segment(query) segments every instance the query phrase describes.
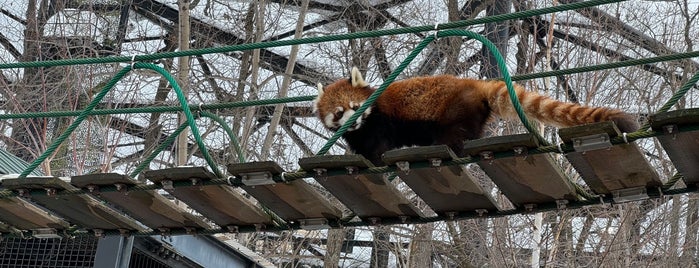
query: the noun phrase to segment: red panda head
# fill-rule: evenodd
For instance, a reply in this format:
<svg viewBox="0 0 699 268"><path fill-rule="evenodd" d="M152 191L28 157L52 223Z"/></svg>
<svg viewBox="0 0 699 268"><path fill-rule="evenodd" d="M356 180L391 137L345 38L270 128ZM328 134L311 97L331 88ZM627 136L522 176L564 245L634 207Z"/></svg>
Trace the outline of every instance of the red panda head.
<svg viewBox="0 0 699 268"><path fill-rule="evenodd" d="M361 74L357 68L353 67L351 73L351 78L337 81L324 88L319 82L318 87L319 92L317 97L314 101L314 110L317 114L319 118L328 129L335 131L341 127L346 122L374 91L364 80ZM361 127L364 120L371 112L371 106L355 121L353 125L348 128L348 131L352 131Z"/></svg>

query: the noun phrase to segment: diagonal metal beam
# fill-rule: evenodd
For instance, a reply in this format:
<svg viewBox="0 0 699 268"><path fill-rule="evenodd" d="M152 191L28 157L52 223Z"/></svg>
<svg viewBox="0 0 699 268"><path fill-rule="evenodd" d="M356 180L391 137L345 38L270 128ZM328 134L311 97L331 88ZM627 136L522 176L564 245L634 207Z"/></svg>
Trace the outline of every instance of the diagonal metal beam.
<svg viewBox="0 0 699 268"><path fill-rule="evenodd" d="M191 18L191 31L195 36L204 38L223 45L233 45L245 43L245 39L241 38L230 32L224 30L195 18ZM136 13L144 15L148 13L156 15L172 22L178 21L178 11L171 7L155 1L137 0L133 1ZM319 82L325 83L334 80L324 74L302 64L296 62L293 74L296 79L310 85L314 85ZM288 57L278 54L266 49L261 49L260 54L263 66L271 71L279 73L283 73L288 62ZM169 24L162 24L161 26L171 31L174 30L174 23Z"/></svg>

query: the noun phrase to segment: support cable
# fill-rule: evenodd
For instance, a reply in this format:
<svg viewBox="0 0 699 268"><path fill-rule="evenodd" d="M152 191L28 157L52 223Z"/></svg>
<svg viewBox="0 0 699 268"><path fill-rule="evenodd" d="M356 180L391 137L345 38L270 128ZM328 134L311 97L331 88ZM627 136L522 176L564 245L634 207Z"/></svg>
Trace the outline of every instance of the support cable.
<svg viewBox="0 0 699 268"><path fill-rule="evenodd" d="M90 113L111 89L129 72L136 69L150 69L156 71L168 80L176 94L180 104L181 108L185 115L190 128L200 150L206 161L218 178L224 177L218 169L216 164L209 154L202 140L198 129L195 123L194 117L183 93L177 82L166 70L154 64L137 62L120 70L104 87L84 109L80 113L75 120L47 149L44 153L32 162L19 176L19 178L24 178L49 157L90 114Z"/></svg>
<svg viewBox="0 0 699 268"><path fill-rule="evenodd" d="M682 53L648 58L595 65L552 71L527 74L517 75L511 77L512 81L520 81L555 76L611 69L661 62L699 57L699 51L694 51ZM197 109L204 110L220 110L253 106L310 101L314 100L316 96L301 96L260 100L206 104L198 105L190 105L189 108L193 110ZM137 114L138 113L159 113L178 112L182 111L182 106L153 106L149 107L129 108L101 109L96 109L89 112L89 115ZM13 114L0 114L0 120L13 119L43 117L68 117L80 115L81 111L50 111L46 112L19 113Z"/></svg>
<svg viewBox="0 0 699 268"><path fill-rule="evenodd" d="M296 39L241 44L237 45L169 52L133 56L132 61L147 62L165 58L170 58L228 52L305 44L384 36L391 35L408 34L431 31L435 30L433 25L420 26L343 34ZM460 28L474 25L518 19L529 17L602 5L622 2L626 0L592 0L587 1L553 6L544 8L484 17L471 20L465 20L440 24L437 30ZM0 69L46 67L70 65L99 64L108 63L131 62L132 56L115 56L117 57L90 58L70 59L46 61L21 62L0 64Z"/></svg>

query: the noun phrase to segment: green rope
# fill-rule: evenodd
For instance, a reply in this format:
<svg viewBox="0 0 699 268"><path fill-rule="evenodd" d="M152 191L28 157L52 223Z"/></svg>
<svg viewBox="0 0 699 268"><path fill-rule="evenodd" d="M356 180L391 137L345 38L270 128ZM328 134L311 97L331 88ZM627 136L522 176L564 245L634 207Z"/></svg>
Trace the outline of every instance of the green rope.
<svg viewBox="0 0 699 268"><path fill-rule="evenodd" d="M207 117L213 120L223 127L233 145L238 157L238 162L243 163L247 161L240 146L238 140L232 130L224 120L220 117L214 114L205 111L201 111L200 114L202 116ZM281 228L288 228L287 222L279 216L266 206L260 203L260 208L268 215L275 225Z"/></svg>
<svg viewBox="0 0 699 268"><path fill-rule="evenodd" d="M233 102L196 105L189 105L189 110L219 110L246 107L254 106L307 101L311 101L317 96L298 96L296 97L291 97L274 99ZM88 115L102 115L125 114L154 113L158 113L179 112L183 111L182 106L149 106L151 107L127 108L105 109L98 109L90 111ZM50 111L48 112L18 113L16 114L0 114L0 120L24 118L35 118L40 117L44 118L53 117L70 117L77 116L83 111Z"/></svg>
<svg viewBox="0 0 699 268"><path fill-rule="evenodd" d="M699 57L699 51L690 51L692 52L687 52L653 57L640 59L628 60L602 64L587 66L558 70L518 75L512 77L513 81L529 80L539 78L549 77L581 73L595 71L619 68L654 63L677 60Z"/></svg>
<svg viewBox="0 0 699 268"><path fill-rule="evenodd" d="M126 62L147 62L165 58L171 58L218 53L225 53L237 51L306 44L355 39L377 37L391 35L408 34L420 32L458 28L463 28L469 26L501 21L518 19L571 10L621 2L626 0L592 0L587 1L560 5L538 9L517 12L479 18L471 20L465 20L441 24L436 25L427 25L411 27L362 32L305 38L256 43L250 43L228 46L181 51L159 53L144 55L95 58L85 58L48 61L21 62L0 64L0 69L46 67L70 65L96 64Z"/></svg>
<svg viewBox="0 0 699 268"><path fill-rule="evenodd" d="M531 125L528 121L522 109L514 89L511 78L504 59L493 43L483 36L476 33L464 30L446 30L444 31L438 31L435 35L431 35L427 37L414 48L411 52L385 80L367 99L364 103L334 134L318 152L317 155L323 155L328 152L331 147L364 112L367 108L371 106L386 89L407 66L426 46L437 38L452 36L466 36L470 38L476 39L484 44L495 57L499 68L505 81L511 100L520 119L530 133L533 133L542 144L549 144Z"/></svg>
<svg viewBox="0 0 699 268"><path fill-rule="evenodd" d="M134 171L131 172L130 177L132 178L136 178L136 176L152 162L152 160L168 146L173 143L177 136L189 126L188 122L185 122L178 127L175 131L166 138L166 140L159 144L150 155L139 164Z"/></svg>
<svg viewBox="0 0 699 268"><path fill-rule="evenodd" d="M88 115L88 112L93 109L106 94L114 87L117 82L132 69L129 67L125 67L120 71L106 84L104 88L88 105L79 115L71 125L53 142L41 156L36 159L20 174L19 178L24 178L29 174L54 152L58 147L77 127Z"/></svg>
<svg viewBox="0 0 699 268"><path fill-rule="evenodd" d="M19 178L24 178L29 174L52 154L62 143L90 114L90 113L104 97L116 84L120 80L130 71L136 69L150 69L157 72L167 79L175 91L182 109L186 117L193 135L205 159L217 176L222 177L215 163L209 154L201 138L193 116L182 91L175 79L166 71L162 68L156 65L148 63L139 63L141 62L125 67L116 74L80 113L75 120L47 149L41 156L36 159L20 174Z"/></svg>
<svg viewBox="0 0 699 268"><path fill-rule="evenodd" d="M152 162L152 160L168 146L173 143L177 136L189 126L189 122L184 122L186 123L182 124L159 145L130 175L133 179L148 165ZM231 141L238 156L240 162L245 162L238 140L234 134L231 129L222 118L212 113L204 111L199 112L200 116L209 118L221 125ZM216 169L214 172L219 178L223 177L221 172Z"/></svg>
<svg viewBox="0 0 699 268"><path fill-rule="evenodd" d="M230 140L237 155L239 163L242 163L246 161L242 150L239 142L236 136L226 122L220 117L212 113L205 111L200 111L200 115L211 119L218 123L224 130L227 134Z"/></svg>
<svg viewBox="0 0 699 268"><path fill-rule="evenodd" d="M179 134L190 125L186 122L182 124L146 158L130 175L130 177L135 178L145 167L151 163L153 159L169 145L173 143ZM246 161L236 137L230 128L222 118L214 114L205 111L201 111L200 115L211 119L220 124L226 132L234 146L240 162L242 163ZM277 226L286 226L286 222L280 217L274 213L268 208L261 205L261 209L268 215ZM221 172L216 169L214 171L217 177L222 178ZM227 184L225 180L223 184ZM143 190L149 190L148 188Z"/></svg>
<svg viewBox="0 0 699 268"><path fill-rule="evenodd" d="M520 81L562 75L574 74L586 72L595 71L653 63L699 57L699 51L688 52L642 59L625 61L596 65L553 71L516 75L511 77L512 81ZM193 110L217 110L266 105L307 101L311 101L317 96L298 96L284 98L221 103L197 105L190 105L189 108ZM182 111L182 107L178 106L152 106L150 107L128 108L106 109L96 109L89 112L89 115L137 114L138 113L157 113L178 112ZM67 117L78 116L82 111L51 111L47 112L20 113L12 114L0 114L0 120L10 119L31 118Z"/></svg>
<svg viewBox="0 0 699 268"><path fill-rule="evenodd" d="M682 85L679 90L674 93L673 96L655 113L661 113L666 112L676 104L681 98L685 96L688 91L695 86L699 80L699 72L696 72L686 83ZM650 126L650 122L647 122L639 128L642 130L648 129Z"/></svg>

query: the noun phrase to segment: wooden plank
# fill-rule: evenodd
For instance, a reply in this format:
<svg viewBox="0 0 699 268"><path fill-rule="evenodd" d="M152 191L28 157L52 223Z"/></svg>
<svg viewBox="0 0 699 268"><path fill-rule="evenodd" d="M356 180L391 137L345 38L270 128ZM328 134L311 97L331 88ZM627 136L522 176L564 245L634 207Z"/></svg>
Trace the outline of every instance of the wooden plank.
<svg viewBox="0 0 699 268"><path fill-rule="evenodd" d="M193 186L180 187L165 190L218 225L223 227L244 225L263 224L267 224L271 223L270 217L248 199L244 197L232 187L225 185L191 185ZM166 180L173 181L190 181L194 179L201 181L206 181L215 178L215 175L207 170L203 167L177 167L177 168L154 170L144 172L144 177L156 183L161 183Z"/></svg>
<svg viewBox="0 0 699 268"><path fill-rule="evenodd" d="M152 190L147 191L118 192L101 192L97 191L93 191L93 195L99 199L103 199L128 213L129 215L138 220L145 225L155 230L166 228L209 228L210 226L199 217L193 215L187 212L182 208L177 206L170 200ZM88 187L98 187L120 185L124 187L123 191L125 191L132 187L145 184L134 180L125 175L113 173L105 173L101 174L93 174L71 177L71 183L88 191Z"/></svg>
<svg viewBox="0 0 699 268"><path fill-rule="evenodd" d="M513 135L499 136L485 138L466 141L464 145L464 152L468 155L477 156L482 152L504 152L513 151L513 148L521 147L524 148L538 148L539 143L535 136L530 134L517 134Z"/></svg>
<svg viewBox="0 0 699 268"><path fill-rule="evenodd" d="M621 135L620 131L612 121L603 122L587 124L566 128L560 128L557 133L564 143L572 143L572 139L582 137L595 135L600 134L607 134L609 138L613 138Z"/></svg>
<svg viewBox="0 0 699 268"><path fill-rule="evenodd" d="M277 215L286 220L314 219L318 218L333 219L339 219L342 215L340 210L331 204L327 199L323 197L310 185L302 180L295 180L287 183L278 183L249 186L240 186L244 190L277 214ZM276 176L282 173L283 169L277 164L271 161L266 161L262 162L253 162L232 164L228 165L228 172L238 177L245 177L251 174L261 174L266 173L270 176Z"/></svg>
<svg viewBox="0 0 699 268"><path fill-rule="evenodd" d="M699 131L695 130L688 130L689 127L695 127L699 126L699 108L691 109L679 110L653 115L650 119L652 129L663 133L663 135L656 136L676 168L678 172L683 175L683 179L686 184L699 184Z"/></svg>
<svg viewBox="0 0 699 268"><path fill-rule="evenodd" d="M624 189L642 187L656 187L661 186L662 182L656 172L650 165L637 144L633 143L614 145L604 145L606 141L620 134L611 121L561 129L558 133L564 141L570 142L579 147L575 152L567 153L566 157L579 173L591 189L598 194L607 194Z"/></svg>
<svg viewBox="0 0 699 268"><path fill-rule="evenodd" d="M35 195L31 196L32 201L78 225L90 229L94 229L111 230L115 229L134 230L144 230L146 229L135 221L108 207L101 202L88 195L83 194L73 195L50 195ZM77 188L64 181L59 178L49 177L31 177L19 179L6 179L2 181L2 187L12 190L26 189L29 190L37 189L42 190L48 189L63 190L72 190Z"/></svg>
<svg viewBox="0 0 699 268"><path fill-rule="evenodd" d="M409 201L381 174L350 174L346 172L340 175L327 176L322 174L315 173L314 178L341 202L361 218L366 219L373 218L406 216L413 217L423 217L422 213ZM303 169L311 171L321 169L327 170L338 169L344 170L351 169L364 169L372 165L360 155L331 155L329 156L317 156L300 159L299 164Z"/></svg>
<svg viewBox="0 0 699 268"><path fill-rule="evenodd" d="M525 151L535 148L538 144L532 134L519 134L517 135L502 136L469 141L465 142L465 151L474 156L484 155L491 155L495 153L508 152L517 150L521 153L512 157L489 159L483 159L477 163L482 169L498 187L501 192L516 206L548 202L554 202L558 200L577 200L577 195L574 186L564 175L560 168L552 158L550 154L539 154L527 155Z"/></svg>
<svg viewBox="0 0 699 268"><path fill-rule="evenodd" d="M399 167L398 173L401 179L437 213L443 215L454 212L471 211L493 211L498 209L490 195L485 192L471 174L465 170L462 165L440 166L435 162L435 166L426 166L404 170ZM401 162L426 162L431 163L435 160L448 161L456 158L455 154L445 145L416 147L387 151L383 156L384 162L391 166Z"/></svg>
<svg viewBox="0 0 699 268"><path fill-rule="evenodd" d="M59 230L67 229L69 227L69 223L62 219L18 197L13 197L11 198L4 198L0 199L0 221L1 221L21 230L28 230L42 228L53 228Z"/></svg>
<svg viewBox="0 0 699 268"><path fill-rule="evenodd" d="M677 125L684 126L695 125L699 124L699 108L693 108L689 109L685 109L677 110L651 115L649 119L650 119L651 127L655 130L659 130L662 126L669 125Z"/></svg>

